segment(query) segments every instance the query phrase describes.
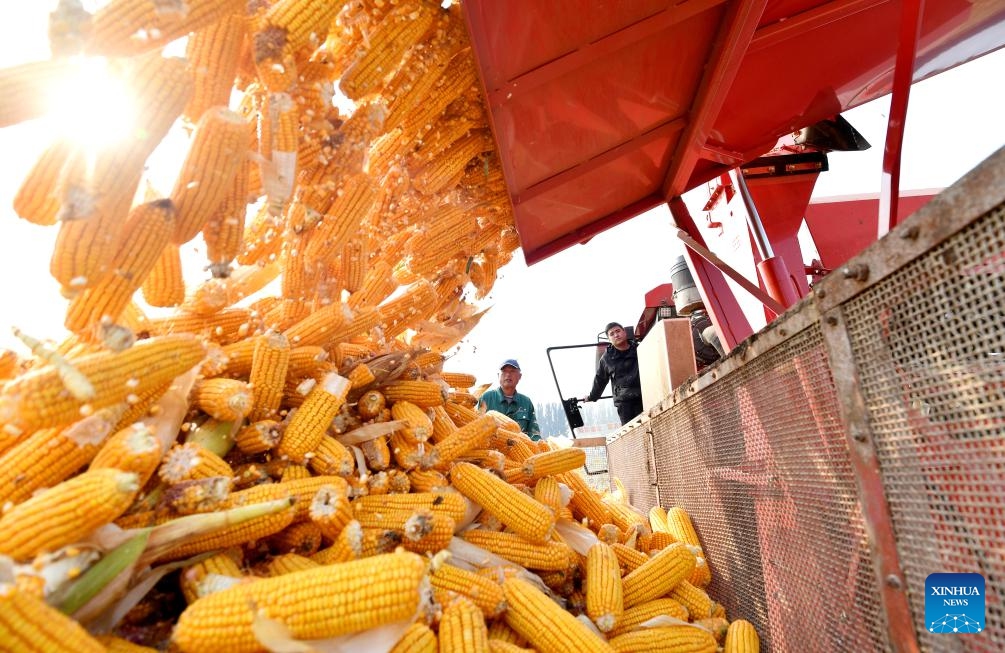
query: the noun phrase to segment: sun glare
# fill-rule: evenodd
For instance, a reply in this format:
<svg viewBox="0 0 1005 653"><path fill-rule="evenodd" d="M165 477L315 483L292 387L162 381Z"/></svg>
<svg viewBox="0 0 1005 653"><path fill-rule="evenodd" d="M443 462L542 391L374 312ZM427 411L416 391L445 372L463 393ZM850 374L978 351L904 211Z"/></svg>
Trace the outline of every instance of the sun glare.
<svg viewBox="0 0 1005 653"><path fill-rule="evenodd" d="M85 58L78 63L76 75L66 80L51 92L49 117L56 132L87 147L100 147L113 143L126 135L135 123L136 118L133 100L125 85L112 72L104 58Z"/></svg>

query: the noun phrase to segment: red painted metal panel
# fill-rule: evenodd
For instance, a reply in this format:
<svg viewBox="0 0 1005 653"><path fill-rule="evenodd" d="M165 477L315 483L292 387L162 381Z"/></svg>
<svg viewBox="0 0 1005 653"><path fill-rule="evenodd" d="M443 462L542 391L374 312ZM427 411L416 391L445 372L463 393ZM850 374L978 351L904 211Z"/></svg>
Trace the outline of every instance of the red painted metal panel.
<svg viewBox="0 0 1005 653"><path fill-rule="evenodd" d="M756 0L690 0L677 4L653 0L505 0L464 0L463 5L489 103L489 110L527 259L536 261L624 220L630 211L652 206L653 180L670 178L670 193L685 191L771 149L781 136L890 92L893 76L900 3L894 0L769 0L762 8ZM967 0L926 0L920 23L914 82L1005 45L1005 3L974 3ZM665 138L663 152L653 152L652 131L672 125L686 138ZM658 163L661 169L628 170L636 145L643 160ZM613 191L610 186L628 181L631 186ZM732 19L734 38L723 38ZM747 35L756 24L748 47Z"/></svg>

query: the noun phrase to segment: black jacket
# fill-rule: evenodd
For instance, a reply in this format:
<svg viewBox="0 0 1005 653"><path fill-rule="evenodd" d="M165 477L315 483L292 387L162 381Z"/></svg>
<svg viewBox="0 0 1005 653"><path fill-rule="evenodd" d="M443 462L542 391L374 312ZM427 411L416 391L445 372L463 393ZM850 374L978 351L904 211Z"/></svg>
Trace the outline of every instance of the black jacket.
<svg viewBox="0 0 1005 653"><path fill-rule="evenodd" d="M599 361L592 389L589 395L589 400L594 401L601 396L610 379L614 404L619 405L625 401L641 398L641 388L637 352L637 343L631 342L627 350L621 351L610 345Z"/></svg>

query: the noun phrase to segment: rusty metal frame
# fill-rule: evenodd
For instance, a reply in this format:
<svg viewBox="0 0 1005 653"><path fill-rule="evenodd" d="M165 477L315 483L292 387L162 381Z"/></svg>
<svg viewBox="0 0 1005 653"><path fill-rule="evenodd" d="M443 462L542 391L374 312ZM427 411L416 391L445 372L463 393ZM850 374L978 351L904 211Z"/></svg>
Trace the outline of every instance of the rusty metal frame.
<svg viewBox="0 0 1005 653"><path fill-rule="evenodd" d="M878 459L872 440L872 434L865 399L860 389L859 375L849 334L845 326L842 309L836 307L823 316L823 340L837 392L851 459L859 492L863 521L867 534L892 649L897 653L918 653L919 647L902 567L900 563L890 507L887 500Z"/></svg>

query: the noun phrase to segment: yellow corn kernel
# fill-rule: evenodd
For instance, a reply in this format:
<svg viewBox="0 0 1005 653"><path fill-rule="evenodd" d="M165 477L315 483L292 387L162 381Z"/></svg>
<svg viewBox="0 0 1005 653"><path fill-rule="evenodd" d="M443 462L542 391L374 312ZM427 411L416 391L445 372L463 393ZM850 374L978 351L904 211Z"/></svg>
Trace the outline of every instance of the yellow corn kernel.
<svg viewBox="0 0 1005 653"><path fill-rule="evenodd" d="M231 13L190 34L186 47L186 58L190 62L194 81L194 92L184 111L185 117L192 123L196 123L206 110L215 105L228 106L242 46L247 30L247 20L236 13Z"/></svg>
<svg viewBox="0 0 1005 653"><path fill-rule="evenodd" d="M287 457L294 462L304 463L308 454L315 451L321 442L326 430L340 409L350 388L348 380L334 373L330 373L309 392L302 405L297 409L289 423L276 450L278 455Z"/></svg>
<svg viewBox="0 0 1005 653"><path fill-rule="evenodd" d="M501 585L496 581L468 570L448 564L443 564L434 570L430 577L431 583L435 591L465 596L477 605L487 620L498 616L504 611L506 606Z"/></svg>
<svg viewBox="0 0 1005 653"><path fill-rule="evenodd" d="M419 607L421 583L426 573L426 563L420 556L408 553L395 553L334 565L327 565L233 587L201 598L186 609L179 618L172 637L174 643L185 653L217 653L225 642L227 650L237 653L258 651L261 647L253 631L257 610L286 627L295 639L321 639L365 630L387 623L411 619Z"/></svg>
<svg viewBox="0 0 1005 653"><path fill-rule="evenodd" d="M287 337L278 333L270 333L258 338L255 346L249 380L253 394L253 408L249 414L249 419L256 421L275 418L278 414L291 353L291 348Z"/></svg>
<svg viewBox="0 0 1005 653"><path fill-rule="evenodd" d="M164 483L171 485L184 481L208 478L220 476L233 477L233 469L219 456L194 442L187 443L174 445L168 452L158 470L158 475Z"/></svg>
<svg viewBox="0 0 1005 653"><path fill-rule="evenodd" d="M610 546L601 541L590 547L587 557L585 586L586 602L586 613L602 632L608 633L615 628L624 610L622 582L618 558Z"/></svg>
<svg viewBox="0 0 1005 653"><path fill-rule="evenodd" d="M0 552L17 560L28 559L41 552L53 551L61 547L81 540L97 528L115 519L129 507L139 488L135 474L109 469L89 470L54 486L15 506L0 518Z"/></svg>
<svg viewBox="0 0 1005 653"><path fill-rule="evenodd" d="M450 476L452 482L459 492L481 506L515 532L533 542L544 542L551 536L555 523L555 516L550 509L501 479L488 472L468 463L459 462L451 469Z"/></svg>
<svg viewBox="0 0 1005 653"><path fill-rule="evenodd" d="M745 620L739 619L730 623L726 635L723 649L724 653L759 653L760 649L760 643L756 630L752 624Z"/></svg>
<svg viewBox="0 0 1005 653"><path fill-rule="evenodd" d="M71 361L72 366L87 379L93 391L93 398L86 400L79 399L65 388L58 369L53 366L39 367L5 384L0 399L0 422L9 423L25 431L67 424L78 419L85 404L96 410L127 401L129 397L160 386L193 367L205 356L205 348L197 338L187 335L149 338L119 352L106 351L85 355Z"/></svg>
<svg viewBox="0 0 1005 653"><path fill-rule="evenodd" d="M531 646L540 651L557 653L561 651L597 652L604 651L609 652L613 650L605 641L572 615L527 581L517 578L507 578L503 583L507 607L505 618L507 624L527 640Z"/></svg>
<svg viewBox="0 0 1005 653"><path fill-rule="evenodd" d="M150 426L137 422L118 430L105 441L90 462L89 469L110 468L135 473L141 486L145 485L156 470L162 459L162 452L160 443Z"/></svg>
<svg viewBox="0 0 1005 653"><path fill-rule="evenodd" d="M417 622L412 624L405 632L399 641L390 649L389 653L438 653L438 642L437 635L429 627L422 623Z"/></svg>
<svg viewBox="0 0 1005 653"><path fill-rule="evenodd" d="M715 653L717 649L717 644L714 637L706 631L689 625L663 626L642 629L619 635L611 639L609 643L612 648L620 653L660 653L666 651L686 651L690 653Z"/></svg>
<svg viewBox="0 0 1005 653"><path fill-rule="evenodd" d="M440 651L444 653L483 653L488 651L488 639L486 623L482 611L466 596L458 595L450 599L444 607L439 626L439 643Z"/></svg>
<svg viewBox="0 0 1005 653"><path fill-rule="evenodd" d="M152 306L161 307L179 306L185 299L185 288L179 247L169 242L163 249L150 272L141 284L142 293L146 302Z"/></svg>
<svg viewBox="0 0 1005 653"><path fill-rule="evenodd" d="M250 413L253 403L252 389L249 384L238 380L218 377L197 382L193 390L193 403L201 410L210 416L221 421L234 422L242 419Z"/></svg>
<svg viewBox="0 0 1005 653"><path fill-rule="evenodd" d="M662 550L623 578L624 596L624 604L626 608L669 594L693 572L696 558L685 545L676 544ZM698 618L696 614L689 608L692 618Z"/></svg>
<svg viewBox="0 0 1005 653"><path fill-rule="evenodd" d="M42 598L20 590L13 583L0 583L0 649L7 651L44 651L54 653L102 653L107 649L92 637L82 626L70 617L47 605Z"/></svg>
<svg viewBox="0 0 1005 653"><path fill-rule="evenodd" d="M189 241L202 230L203 226L224 199L248 152L250 133L247 122L241 115L223 107L214 107L205 111L197 124L189 150L170 197L178 210L173 239L176 244L180 245Z"/></svg>

